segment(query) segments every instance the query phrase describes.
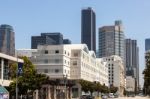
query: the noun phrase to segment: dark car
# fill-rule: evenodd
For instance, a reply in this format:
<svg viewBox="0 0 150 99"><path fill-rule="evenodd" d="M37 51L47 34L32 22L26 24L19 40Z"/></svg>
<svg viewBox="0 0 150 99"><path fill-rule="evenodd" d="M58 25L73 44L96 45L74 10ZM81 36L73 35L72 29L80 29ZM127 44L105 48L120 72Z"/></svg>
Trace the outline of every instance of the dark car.
<svg viewBox="0 0 150 99"><path fill-rule="evenodd" d="M94 99L94 97L89 95L82 95L80 99Z"/></svg>

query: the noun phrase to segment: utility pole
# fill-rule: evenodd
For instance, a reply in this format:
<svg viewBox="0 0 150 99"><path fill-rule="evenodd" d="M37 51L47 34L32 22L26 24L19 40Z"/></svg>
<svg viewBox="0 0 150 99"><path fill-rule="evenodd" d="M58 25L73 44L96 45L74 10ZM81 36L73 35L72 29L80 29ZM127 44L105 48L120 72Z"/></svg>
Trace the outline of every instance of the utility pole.
<svg viewBox="0 0 150 99"><path fill-rule="evenodd" d="M18 99L18 55L17 57L17 62L16 75L16 99Z"/></svg>
<svg viewBox="0 0 150 99"><path fill-rule="evenodd" d="M67 74L62 76L64 77L64 80L65 88L64 93L65 91L65 99L67 99Z"/></svg>

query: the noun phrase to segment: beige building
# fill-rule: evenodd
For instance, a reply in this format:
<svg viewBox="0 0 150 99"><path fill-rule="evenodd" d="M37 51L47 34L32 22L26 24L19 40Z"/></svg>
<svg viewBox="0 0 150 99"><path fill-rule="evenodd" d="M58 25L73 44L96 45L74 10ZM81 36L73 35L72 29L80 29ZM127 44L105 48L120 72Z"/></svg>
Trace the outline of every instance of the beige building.
<svg viewBox="0 0 150 99"><path fill-rule="evenodd" d="M134 78L131 76L126 76L126 90L129 92L135 92L135 78Z"/></svg>
<svg viewBox="0 0 150 99"><path fill-rule="evenodd" d="M34 51L27 49L19 50L18 54L19 53L21 55L25 55L24 53L27 52L33 52L28 55L27 53L27 57L31 55L32 55L30 58L32 62L36 67L38 73L42 73L47 75L51 78L49 79L59 79L61 82L60 83L64 84L63 81L64 80L66 79L72 81L76 81L81 79L93 82L99 82L103 85L104 83L107 87L109 85L108 82L108 67L103 59L98 58L97 59L95 54L93 51L89 51L88 47L84 44L68 44L64 45L39 45L37 49ZM65 96L69 97L71 96L75 98L80 97L81 95L81 88L79 84L77 82L76 84L72 89L72 95L68 95L71 93L66 89L70 89L70 87L65 85L61 86L44 86L45 89L49 91L45 92L41 92L43 93L46 93L48 98L46 99L57 99L55 98L59 99L60 95L63 99L65 98ZM36 97L38 97L41 93L37 91ZM65 93L67 95L62 95Z"/></svg>
<svg viewBox="0 0 150 99"><path fill-rule="evenodd" d="M125 74L124 65L122 60L119 56L115 55L113 55L109 57L104 57L103 59L106 63L107 61L107 64L109 72L109 86L114 85L112 86L118 87L118 92L120 96L123 96L123 94L125 86Z"/></svg>
<svg viewBox="0 0 150 99"><path fill-rule="evenodd" d="M31 60L36 66L38 73L43 73L50 76L50 78L61 78L65 76L67 76L68 79L75 79L73 80L81 79L93 82L95 81L99 82L108 86L108 67L104 65L107 63L105 62L101 59L98 59L93 51L89 51L87 46L84 44L72 44L68 45L68 44L66 45L42 45L38 46L37 52L33 53L32 56Z"/></svg>

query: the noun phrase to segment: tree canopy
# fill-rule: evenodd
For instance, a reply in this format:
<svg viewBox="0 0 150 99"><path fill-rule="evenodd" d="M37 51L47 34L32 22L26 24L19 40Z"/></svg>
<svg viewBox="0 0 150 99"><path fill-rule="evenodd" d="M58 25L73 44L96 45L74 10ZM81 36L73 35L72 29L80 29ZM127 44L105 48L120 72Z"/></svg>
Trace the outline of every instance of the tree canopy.
<svg viewBox="0 0 150 99"><path fill-rule="evenodd" d="M81 86L83 91L86 92L90 91L91 93L91 94L95 91L105 93L109 93L110 90L107 86L103 85L102 85L98 82L92 82L84 80L80 80L79 82ZM116 88L116 87L115 86L115 88Z"/></svg>
<svg viewBox="0 0 150 99"><path fill-rule="evenodd" d="M42 74L38 74L36 71L35 67L30 60L26 57L22 57L23 61L24 61L23 66L23 71L21 76L18 76L17 83L18 81L18 88L19 92L17 92L21 95L28 94L26 93L30 91L31 92L32 92L37 89L41 88L42 84L43 84L49 79L46 75ZM11 71L10 72L10 76L13 80L14 81L10 84L9 88L9 92L12 94L15 94L16 80L16 74L17 64L12 64L10 67Z"/></svg>
<svg viewBox="0 0 150 99"><path fill-rule="evenodd" d="M145 58L146 63L145 61L146 65L146 66L143 72L144 76L144 88L143 86L144 90L143 88L145 94L148 95L150 95L150 52L147 52Z"/></svg>

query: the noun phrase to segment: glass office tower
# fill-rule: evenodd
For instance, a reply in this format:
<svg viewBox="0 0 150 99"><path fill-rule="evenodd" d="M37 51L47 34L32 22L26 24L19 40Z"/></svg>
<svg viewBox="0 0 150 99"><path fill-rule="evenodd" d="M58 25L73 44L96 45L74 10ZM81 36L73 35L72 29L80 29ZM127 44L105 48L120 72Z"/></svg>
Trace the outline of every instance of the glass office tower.
<svg viewBox="0 0 150 99"><path fill-rule="evenodd" d="M12 26L4 24L2 25L0 25L0 52L8 55L13 56L15 55L15 39L14 34L15 34Z"/></svg>
<svg viewBox="0 0 150 99"><path fill-rule="evenodd" d="M91 9L93 8L88 7L90 8L87 8L82 10L81 21L82 21L81 24L81 43L83 43L87 44L87 45L90 51L91 50L95 51L96 54L96 19L95 12Z"/></svg>

